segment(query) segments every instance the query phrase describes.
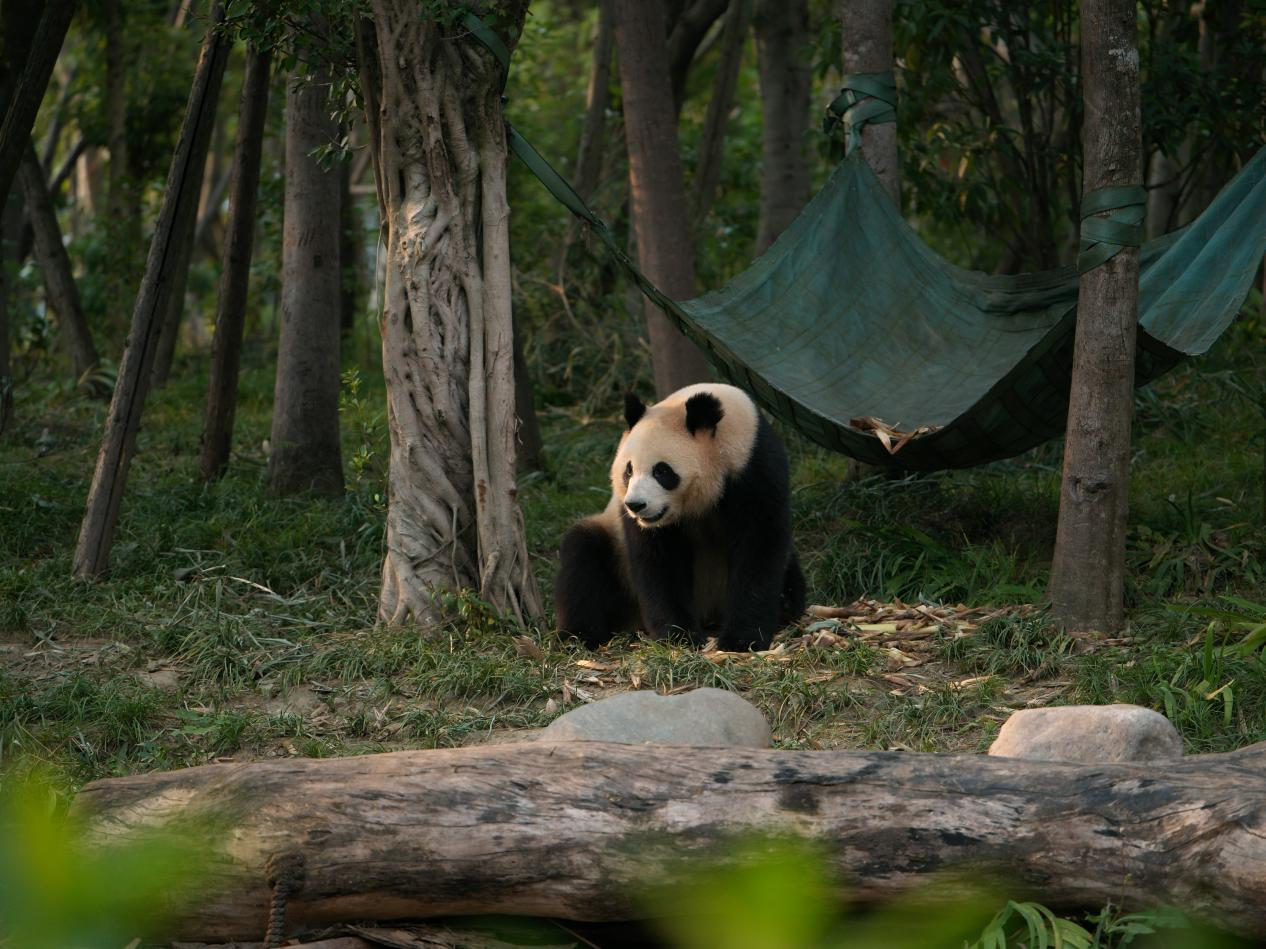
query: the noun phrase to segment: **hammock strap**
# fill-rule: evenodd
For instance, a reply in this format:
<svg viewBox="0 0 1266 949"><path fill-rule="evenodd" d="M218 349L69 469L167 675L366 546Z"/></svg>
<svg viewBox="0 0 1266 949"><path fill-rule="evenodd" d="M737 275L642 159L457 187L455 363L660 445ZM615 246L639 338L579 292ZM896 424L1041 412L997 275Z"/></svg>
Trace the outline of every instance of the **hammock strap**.
<svg viewBox="0 0 1266 949"><path fill-rule="evenodd" d="M1141 246L1143 234L1142 224L1146 211L1147 192L1140 185L1102 187L1091 192L1082 199L1081 213L1080 248L1077 262L1079 273L1083 274L1105 263L1125 248ZM1106 217L1095 216L1106 213Z"/></svg>
<svg viewBox="0 0 1266 949"><path fill-rule="evenodd" d="M828 105L828 113L824 122L824 131L829 132L832 125L837 121L843 123L847 136L846 156L861 146L861 132L866 124L896 123L897 92L893 72L887 71L875 73L859 73L844 75L840 94Z"/></svg>

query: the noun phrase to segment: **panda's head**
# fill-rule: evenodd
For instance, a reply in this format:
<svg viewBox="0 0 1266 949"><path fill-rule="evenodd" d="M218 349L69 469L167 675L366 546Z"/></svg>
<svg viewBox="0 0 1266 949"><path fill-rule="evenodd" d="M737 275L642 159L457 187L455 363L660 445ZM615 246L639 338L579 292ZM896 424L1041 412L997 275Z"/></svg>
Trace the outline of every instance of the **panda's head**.
<svg viewBox="0 0 1266 949"><path fill-rule="evenodd" d="M717 384L703 384L684 388L648 408L636 395L628 394L624 402L627 427L611 470L613 493L640 528L657 528L702 515L716 506L724 491L727 477L746 466L754 447L758 418L755 406L747 395L735 387Z"/></svg>

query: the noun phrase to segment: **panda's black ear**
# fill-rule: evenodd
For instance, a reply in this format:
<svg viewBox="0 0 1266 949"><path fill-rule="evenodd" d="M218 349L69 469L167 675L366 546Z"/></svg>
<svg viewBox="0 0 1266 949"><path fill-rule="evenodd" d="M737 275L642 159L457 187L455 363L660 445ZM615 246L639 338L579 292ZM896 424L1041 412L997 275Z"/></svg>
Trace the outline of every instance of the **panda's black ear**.
<svg viewBox="0 0 1266 949"><path fill-rule="evenodd" d="M707 393L699 393L688 399L686 403L686 426L692 437L699 429L710 429L715 436L715 431L724 414L721 403L714 395Z"/></svg>
<svg viewBox="0 0 1266 949"><path fill-rule="evenodd" d="M632 429L645 413L646 409L645 405L636 393L630 392L626 392L624 399L624 415L628 428Z"/></svg>

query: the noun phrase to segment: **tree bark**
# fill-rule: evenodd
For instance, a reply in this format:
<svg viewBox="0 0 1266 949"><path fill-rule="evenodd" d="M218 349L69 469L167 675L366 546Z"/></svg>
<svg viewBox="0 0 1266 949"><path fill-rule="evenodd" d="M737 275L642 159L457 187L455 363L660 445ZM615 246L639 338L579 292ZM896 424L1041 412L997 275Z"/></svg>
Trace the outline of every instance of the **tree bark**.
<svg viewBox="0 0 1266 949"><path fill-rule="evenodd" d="M892 21L892 0L837 0L842 27L841 34L844 74L890 72L894 69ZM900 170L897 143L897 123L864 125L861 135L861 146L864 157L896 204L900 208Z"/></svg>
<svg viewBox="0 0 1266 949"><path fill-rule="evenodd" d="M251 46L247 53L239 110L237 137L233 161L229 219L225 237L206 406L200 456L200 472L204 481L216 480L225 472L230 458L255 225L263 143L268 107L271 51Z"/></svg>
<svg viewBox="0 0 1266 949"><path fill-rule="evenodd" d="M413 0L373 0L375 36L362 30L359 53L386 236L387 270L381 325L391 447L388 476L387 547L379 605L379 617L390 624L433 620L441 614L442 594L473 586L494 607L521 618L538 616L542 607L528 556L515 479L516 431L507 204L505 180L506 146L499 63L463 29L451 35L436 20L419 17ZM517 0L498 6L497 30L510 49L517 43L527 3Z"/></svg>
<svg viewBox="0 0 1266 949"><path fill-rule="evenodd" d="M180 334L180 328L186 299L188 279L196 241L198 214L194 213L182 222L181 228L172 238L174 260L172 266L172 288L160 319L160 334L154 362L152 384L156 387L162 387L168 379ZM201 196L205 179L205 160L203 166L192 170L193 184ZM214 111L218 103L212 103L210 108Z"/></svg>
<svg viewBox="0 0 1266 949"><path fill-rule="evenodd" d="M64 41L76 5L75 0L46 0L42 3L29 0L7 0L0 15L0 26L4 39L0 53L0 208L6 203L31 134L39 107Z"/></svg>
<svg viewBox="0 0 1266 949"><path fill-rule="evenodd" d="M214 106L227 58L228 43L215 29L223 20L223 10L217 2L203 44L186 111L168 175L165 191L118 375L75 552L74 571L77 576L98 576L108 569L110 549L146 397L148 393L162 315L172 284L172 238L188 219L197 213L198 191L193 185L194 168L204 162L214 123Z"/></svg>
<svg viewBox="0 0 1266 949"><path fill-rule="evenodd" d="M666 22L668 52L667 67L672 93L673 111L674 117L680 113L685 98L688 73L697 53L713 26L726 10L729 0L690 0L690 2L673 2L671 15L666 14L662 5L660 15ZM661 5L664 0L657 0Z"/></svg>
<svg viewBox="0 0 1266 949"><path fill-rule="evenodd" d="M688 299L695 294L694 260L675 115L669 86L662 0L615 0L615 29L623 98L632 208L639 265L648 278L673 300ZM684 386L709 379L707 363L701 351L674 328L662 311L646 298L644 306L649 333L656 390L661 398Z"/></svg>
<svg viewBox="0 0 1266 949"><path fill-rule="evenodd" d="M22 222L21 205L15 194L11 194L8 200L0 204L0 434L4 433L12 417L14 384L11 363L13 292L11 273L17 270L8 266L19 238Z"/></svg>
<svg viewBox="0 0 1266 949"><path fill-rule="evenodd" d="M1137 248L1124 248L1107 262L1081 276L1059 518L1049 592L1056 618L1065 628L1113 632L1124 626L1124 564L1139 271ZM1103 186L1141 183L1140 101L1135 4L1130 0L1081 0L1081 38L1084 110L1083 197Z"/></svg>
<svg viewBox="0 0 1266 949"><path fill-rule="evenodd" d="M217 829L206 848L212 884L179 928L181 938L211 942L258 939L268 915L267 863L281 855L302 866L302 883L286 901L290 930L337 921L477 913L525 914L593 921L639 918L647 909L635 897L652 881L671 885L717 857L721 845L740 833L782 833L816 839L849 898L867 900L895 898L914 884L934 881L948 907L964 893L945 873L959 867L978 880L983 869L1005 874L1010 898L1034 897L1058 907L1179 905L1249 934L1266 935L1259 899L1266 884L1266 753L1250 750L1149 765L1043 762L985 756L846 751L814 752L562 742L415 751L337 759L295 759L220 765L97 781L82 789L73 808L94 842L110 842L182 819L205 820Z"/></svg>
<svg viewBox="0 0 1266 949"><path fill-rule="evenodd" d="M57 315L62 345L70 359L77 384L85 387L95 396L105 396L109 392L88 377L100 361L83 312L79 294L50 195L45 184L43 169L32 145L28 145L19 173L27 214L33 229L35 255L40 267L49 304Z"/></svg>
<svg viewBox="0 0 1266 949"><path fill-rule="evenodd" d="M304 81L297 72L290 76L287 88L285 201L282 258L282 308L268 474L270 491L281 495L304 492L339 495L344 489L339 432L340 341L339 176L336 169L323 169L311 152L338 139L338 124L329 116L329 75L322 69Z"/></svg>
<svg viewBox="0 0 1266 949"><path fill-rule="evenodd" d="M601 172L605 146L606 114L611 102L610 90L611 66L614 42L613 19L613 0L599 0L598 18L588 82L585 117L579 142L576 166L575 191L583 200L589 202L595 192ZM579 231L579 221L570 215L567 231L556 258L555 270L561 275L565 268L567 254Z"/></svg>
<svg viewBox="0 0 1266 949"><path fill-rule="evenodd" d="M756 253L763 253L800 212L809 196L811 184L806 142L809 127L812 90L812 60L806 53L811 40L807 0L758 0L754 22L762 105L762 168L760 206Z"/></svg>
<svg viewBox="0 0 1266 949"><path fill-rule="evenodd" d="M708 105L693 189L694 197L693 210L695 222L700 223L711 208L720 177L728 119L734 103L738 77L752 16L754 0L731 0L723 28L722 47L713 89Z"/></svg>

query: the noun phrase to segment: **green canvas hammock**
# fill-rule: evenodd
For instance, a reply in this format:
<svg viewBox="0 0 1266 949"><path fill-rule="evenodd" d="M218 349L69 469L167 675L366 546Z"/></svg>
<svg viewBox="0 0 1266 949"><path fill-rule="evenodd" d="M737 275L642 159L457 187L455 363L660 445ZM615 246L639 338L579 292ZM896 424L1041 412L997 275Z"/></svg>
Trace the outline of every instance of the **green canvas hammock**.
<svg viewBox="0 0 1266 949"><path fill-rule="evenodd" d="M917 470L969 467L1020 454L1065 431L1078 289L1077 268L997 277L956 267L932 251L902 217L856 147L862 123L891 121L895 94L890 75L846 76L850 87L830 108L838 115L851 113L851 152L795 221L759 259L721 290L682 302L671 301L640 272L600 219L532 146L508 126L508 145L560 202L587 223L642 289L709 358L726 378L749 392L768 411L823 446L871 463ZM1187 356L1205 352L1239 312L1266 252L1266 153L1263 148L1193 224L1142 247L1135 385L1146 385ZM469 13L464 22L508 69L510 56L493 31Z"/></svg>

